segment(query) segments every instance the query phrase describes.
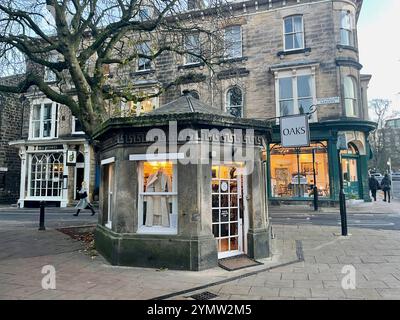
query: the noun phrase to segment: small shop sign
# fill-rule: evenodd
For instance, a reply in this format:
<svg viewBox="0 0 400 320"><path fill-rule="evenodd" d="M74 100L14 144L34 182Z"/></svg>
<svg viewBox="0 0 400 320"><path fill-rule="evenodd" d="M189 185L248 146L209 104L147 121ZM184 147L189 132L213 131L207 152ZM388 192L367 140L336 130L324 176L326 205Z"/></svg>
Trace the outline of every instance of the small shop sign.
<svg viewBox="0 0 400 320"><path fill-rule="evenodd" d="M304 115L299 115L283 117L280 120L281 142L282 146L288 148L301 147L305 147L310 145L310 135L309 124L307 115L303 114Z"/></svg>
<svg viewBox="0 0 400 320"><path fill-rule="evenodd" d="M77 153L75 150L67 150L67 166L74 166L76 165Z"/></svg>

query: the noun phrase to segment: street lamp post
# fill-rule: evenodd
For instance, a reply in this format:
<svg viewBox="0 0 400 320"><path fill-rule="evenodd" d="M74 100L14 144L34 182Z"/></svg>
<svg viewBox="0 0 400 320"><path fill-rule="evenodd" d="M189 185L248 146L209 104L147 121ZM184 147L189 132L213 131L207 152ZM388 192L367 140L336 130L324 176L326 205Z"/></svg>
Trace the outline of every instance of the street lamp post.
<svg viewBox="0 0 400 320"><path fill-rule="evenodd" d="M312 149L313 165L313 182L314 180L313 187L313 198L314 210L317 211L318 211L318 188L316 182L316 173L315 162L316 158L315 154L316 150L315 148Z"/></svg>
<svg viewBox="0 0 400 320"><path fill-rule="evenodd" d="M343 172L342 168L341 155L341 150L347 150L347 143L346 138L344 134L340 134L338 135L337 146L337 152L339 172L339 177L340 189L339 194L340 210L341 222L342 236L348 236L347 219L346 199L344 189Z"/></svg>

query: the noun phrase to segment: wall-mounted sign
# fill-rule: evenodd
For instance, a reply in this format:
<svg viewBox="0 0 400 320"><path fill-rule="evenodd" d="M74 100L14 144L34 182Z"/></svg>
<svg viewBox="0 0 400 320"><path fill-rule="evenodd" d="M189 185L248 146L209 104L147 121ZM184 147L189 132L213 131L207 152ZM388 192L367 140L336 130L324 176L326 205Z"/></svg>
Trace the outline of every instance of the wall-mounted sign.
<svg viewBox="0 0 400 320"><path fill-rule="evenodd" d="M308 115L297 115L293 116L283 117L280 120L281 144L284 147L304 147L310 145L310 133L308 119Z"/></svg>
<svg viewBox="0 0 400 320"><path fill-rule="evenodd" d="M338 132L337 145L337 149L340 150L348 150L348 143L346 133L342 132L340 132L339 134Z"/></svg>
<svg viewBox="0 0 400 320"><path fill-rule="evenodd" d="M75 150L67 150L67 166L74 166L76 165L77 153Z"/></svg>
<svg viewBox="0 0 400 320"><path fill-rule="evenodd" d="M317 99L317 105L322 105L339 104L340 102L340 97L329 97L325 98L321 98Z"/></svg>

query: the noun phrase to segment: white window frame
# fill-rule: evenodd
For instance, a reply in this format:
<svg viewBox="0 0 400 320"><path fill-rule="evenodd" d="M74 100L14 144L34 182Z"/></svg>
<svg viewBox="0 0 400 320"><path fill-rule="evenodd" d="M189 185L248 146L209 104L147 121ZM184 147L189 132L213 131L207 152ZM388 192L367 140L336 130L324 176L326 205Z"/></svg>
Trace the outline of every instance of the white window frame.
<svg viewBox="0 0 400 320"><path fill-rule="evenodd" d="M232 86L231 86L226 90L225 97L225 111L229 113L230 112L229 109L231 107L230 103L230 99L228 98L228 94L230 90L234 89L235 87L239 89L241 91L242 99L242 104L240 105L241 111L240 117L242 118L244 113L244 91L240 86L236 85ZM233 106L236 107L240 107L238 106Z"/></svg>
<svg viewBox="0 0 400 320"><path fill-rule="evenodd" d="M201 55L201 48L200 33L198 33L194 32L183 36L184 49L185 51L187 50L199 55ZM194 65L198 64L202 62L201 59L188 53L187 52L184 56L184 65ZM188 47L188 37L194 37L192 36L196 36L198 37L196 47ZM194 59L191 62L190 59Z"/></svg>
<svg viewBox="0 0 400 320"><path fill-rule="evenodd" d="M298 15L294 15L288 16L283 18L283 27L282 25L283 31L283 37L284 51L287 52L299 50L301 50L305 48L305 35L304 20L304 16L300 14L296 14ZM296 32L294 31L292 32L286 32L285 25L285 21L288 19L292 19L292 24L294 29L294 25L293 22L295 17L301 17L302 25L301 31L302 37L302 42L301 47L289 49L286 48L286 35L295 35L300 32ZM293 44L294 46L294 41Z"/></svg>
<svg viewBox="0 0 400 320"><path fill-rule="evenodd" d="M85 134L85 132L83 131L76 131L76 121L80 119L76 118L78 117L72 116L72 120L71 129L72 134Z"/></svg>
<svg viewBox="0 0 400 320"><path fill-rule="evenodd" d="M341 45L353 47L355 46L354 31L354 15L348 10L341 10L340 13L340 27L339 42ZM342 36L342 31L345 31L349 38L345 40L349 40L349 43L344 43ZM344 16L348 17L349 21L349 26L344 25Z"/></svg>
<svg viewBox="0 0 400 320"><path fill-rule="evenodd" d="M280 111L280 91L279 80L283 78L292 78L292 84L294 107L294 115L299 114L298 94L297 81L297 76L311 76L311 89L313 105L316 105L317 101L316 94L316 78L315 74L316 70L315 67L308 67L310 68L293 69L289 70L275 71L275 80L276 114L277 116L281 116ZM310 122L317 122L317 112L313 112ZM276 123L279 124L279 119L277 119Z"/></svg>
<svg viewBox="0 0 400 320"><path fill-rule="evenodd" d="M55 150L55 152L28 152L28 168L27 183L28 181L27 190L27 195L26 200L33 199L39 199L57 201L61 201L63 197L63 176L67 167L64 165L65 153ZM33 157L39 157L42 156L46 157L46 163L43 165L46 169L46 177L53 176L53 181L49 189L48 187L49 179L45 180L46 184L44 189L46 192L45 196L40 195L36 196L31 194L32 190L36 193L36 190L40 190L41 194L42 187L36 188L36 182L42 182L43 180L38 175L38 171L35 171L35 176L32 180L32 167ZM58 188L54 188L54 175L55 171L49 172L48 167L50 157L57 158L53 155L57 155L59 159L59 157L63 157L63 162L57 162L58 164L63 166L63 171L58 171L58 181L59 185ZM56 190L60 191L58 196L47 196L47 191L50 189L53 191ZM44 171L40 171L41 174ZM38 166L36 164L36 169ZM34 186L31 185L34 183Z"/></svg>
<svg viewBox="0 0 400 320"><path fill-rule="evenodd" d="M49 83L57 81L57 77L56 73L49 68L45 66L44 69L44 79L43 77L44 82ZM58 58L56 54L52 53L53 54L50 54L48 58L49 62L54 63L58 62Z"/></svg>
<svg viewBox="0 0 400 320"><path fill-rule="evenodd" d="M358 89L357 81L354 77L350 75L346 75L343 79L343 92L344 110L345 116L351 118L357 118L359 115L359 110L358 103L359 97L357 87ZM347 97L346 94L346 87L345 89L346 83L346 79L347 79L351 80L354 97ZM347 100L351 100L353 104L353 114L348 114L347 110L346 101L349 101Z"/></svg>
<svg viewBox="0 0 400 320"><path fill-rule="evenodd" d="M138 57L136 67L137 72L143 72L152 70L152 60L147 59ZM139 44L138 51L139 54L146 54L145 52L140 49L142 49L142 45L148 44L149 50L150 55L151 53L151 42L149 41L143 41L143 42ZM147 61L144 65L145 66L144 69L140 69L140 61L145 61L143 60L148 60L149 66L150 67L146 68Z"/></svg>
<svg viewBox="0 0 400 320"><path fill-rule="evenodd" d="M58 116L59 118L59 114L60 104L56 103L49 100L37 100L32 103L30 112L29 131L29 140L46 140L53 139L58 137L59 130L58 125L59 121ZM50 136L46 137L43 136L44 130L44 105L52 104L51 117L51 125L52 123L51 129ZM39 122L40 124L39 137L34 137L33 117L34 107L40 104L40 118Z"/></svg>
<svg viewBox="0 0 400 320"><path fill-rule="evenodd" d="M230 25L232 26L227 26L224 30L224 46L225 60L233 59L238 58L242 58L243 56L243 35L242 26L240 25ZM239 28L240 32L240 53L241 54L233 56L227 54L228 52L231 53L231 51L228 47L227 49L227 30L233 28ZM239 42L239 41L233 41L233 43Z"/></svg>
<svg viewBox="0 0 400 320"><path fill-rule="evenodd" d="M133 154L129 156L129 161L137 161L138 179L139 184L138 193L138 224L137 233L140 234L169 235L174 235L178 234L178 180L178 168L176 160L180 159L184 155L173 153L171 154L158 154L154 160L146 154L137 155ZM150 162L152 161L171 161L173 166L172 185L172 192L152 192L150 193L144 192L144 171L143 166L144 162ZM172 213L169 218L171 222L170 227L156 226L148 227L144 224L143 217L143 197L147 195L165 195L172 196Z"/></svg>
<svg viewBox="0 0 400 320"><path fill-rule="evenodd" d="M115 179L115 157L111 157L103 160L101 160L101 166L107 166L108 174L108 186L107 195L108 199L107 216L107 221L104 225L107 229L112 229L112 216L113 218L112 211L111 211L113 207L112 205L114 193L114 184L113 186ZM112 176L110 175L110 171L112 171Z"/></svg>

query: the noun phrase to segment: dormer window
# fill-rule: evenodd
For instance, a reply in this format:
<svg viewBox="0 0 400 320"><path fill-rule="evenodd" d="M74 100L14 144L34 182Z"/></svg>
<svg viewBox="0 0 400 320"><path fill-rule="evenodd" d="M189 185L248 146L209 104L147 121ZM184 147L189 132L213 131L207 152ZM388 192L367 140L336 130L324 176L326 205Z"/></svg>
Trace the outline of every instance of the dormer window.
<svg viewBox="0 0 400 320"><path fill-rule="evenodd" d="M305 46L304 41L304 33L303 16L299 15L291 16L284 19L284 51L290 51L295 50L304 49Z"/></svg>

